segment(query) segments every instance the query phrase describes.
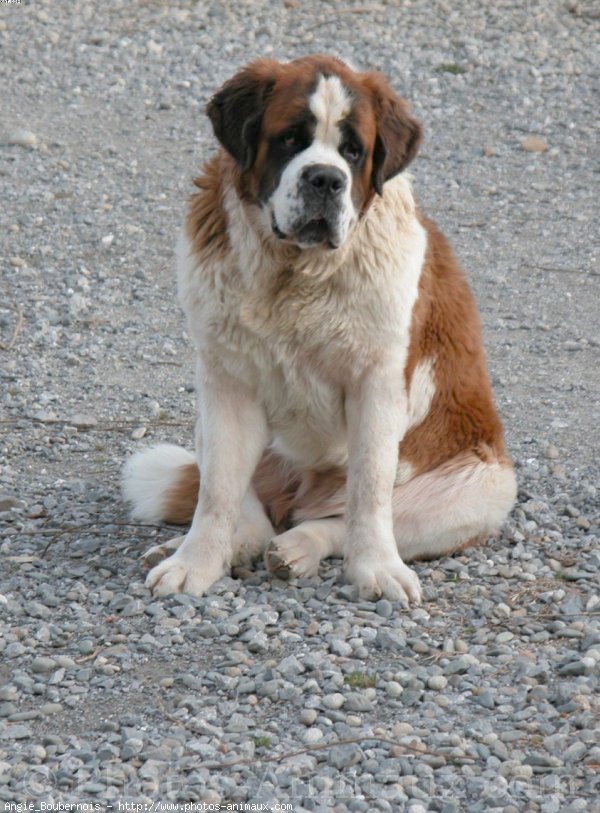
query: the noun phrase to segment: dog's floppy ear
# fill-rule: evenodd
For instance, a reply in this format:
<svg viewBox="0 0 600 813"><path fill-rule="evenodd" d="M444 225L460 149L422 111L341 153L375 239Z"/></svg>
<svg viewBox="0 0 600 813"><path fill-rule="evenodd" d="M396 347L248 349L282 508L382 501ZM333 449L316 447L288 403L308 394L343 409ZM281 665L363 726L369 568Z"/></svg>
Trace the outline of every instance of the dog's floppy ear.
<svg viewBox="0 0 600 813"><path fill-rule="evenodd" d="M243 171L250 169L255 161L263 114L267 97L275 81L275 68L279 64L271 60L260 60L249 65L225 83L221 89L213 96L205 109L212 124L215 135L223 146L238 163Z"/></svg>
<svg viewBox="0 0 600 813"><path fill-rule="evenodd" d="M382 75L376 74L369 74L369 82L375 101L375 111L377 122L377 133L373 157L372 185L376 192L381 196L384 183L402 171L414 158L419 148L422 138L422 129L420 123L411 116L408 103L395 94Z"/></svg>

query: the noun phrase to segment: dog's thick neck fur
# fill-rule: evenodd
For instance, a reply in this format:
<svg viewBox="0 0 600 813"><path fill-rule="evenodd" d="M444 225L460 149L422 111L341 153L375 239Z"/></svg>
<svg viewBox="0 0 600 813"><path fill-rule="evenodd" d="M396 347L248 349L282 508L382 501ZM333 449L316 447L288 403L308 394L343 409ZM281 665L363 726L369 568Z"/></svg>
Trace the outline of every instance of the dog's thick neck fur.
<svg viewBox="0 0 600 813"><path fill-rule="evenodd" d="M231 258L235 258L239 270L249 287L282 274L293 275L299 285L321 283L333 276L347 264L367 274L375 271L385 258L381 258L381 247L405 229L414 229L417 222L417 212L409 176L405 172L386 184L383 196L374 198L344 244L338 249L326 251L320 246L302 249L275 237L256 203L247 199L242 190L237 166L226 153L221 152L215 159L221 166L219 198L228 224ZM196 230L194 243L197 250L201 247L198 230L198 220L188 223L188 234ZM369 257L370 246L374 251ZM249 258L255 261L249 264Z"/></svg>

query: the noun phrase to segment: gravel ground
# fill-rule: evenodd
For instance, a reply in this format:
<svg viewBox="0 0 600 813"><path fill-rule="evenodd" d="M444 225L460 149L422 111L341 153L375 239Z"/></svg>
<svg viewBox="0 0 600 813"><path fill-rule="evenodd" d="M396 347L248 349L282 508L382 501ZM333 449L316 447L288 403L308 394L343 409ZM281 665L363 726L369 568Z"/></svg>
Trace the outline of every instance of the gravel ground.
<svg viewBox="0 0 600 813"><path fill-rule="evenodd" d="M96 804L97 811L121 803L242 803L294 810L522 813L600 812L599 676L600 666L597 427L599 322L593 186L599 14L591 2L447 2L443 0L339 4L306 0L218 2L46 2L0 5L3 93L0 143L3 243L0 307L0 558L0 801ZM210 93L242 63L260 54L288 57L326 50L387 72L424 122L428 137L413 170L422 207L444 227L463 261L480 302L492 377L520 481L519 504L499 537L465 555L417 566L427 600L410 612L387 601L359 602L334 565L323 566L321 578L282 584L260 570L220 581L203 600L182 595L154 601L144 587L139 555L174 529L129 524L118 496L118 472L125 455L150 439L191 444L193 413L191 349L174 295L172 247L194 170L213 147L203 109Z"/></svg>

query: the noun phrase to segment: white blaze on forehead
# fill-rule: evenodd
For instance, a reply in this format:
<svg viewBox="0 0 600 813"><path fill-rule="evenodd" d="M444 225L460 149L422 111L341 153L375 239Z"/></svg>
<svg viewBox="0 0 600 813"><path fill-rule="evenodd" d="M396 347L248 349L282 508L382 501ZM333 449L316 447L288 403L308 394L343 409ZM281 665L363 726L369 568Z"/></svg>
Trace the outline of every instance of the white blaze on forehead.
<svg viewBox="0 0 600 813"><path fill-rule="evenodd" d="M268 216L270 229L272 215L279 230L287 235L292 234L306 219L308 189L302 183L303 173L308 166L325 165L339 168L344 174L348 183L337 199L338 213L337 222L334 226L336 244L341 245L345 240L351 227L358 217L352 199L352 174L348 163L341 155L338 149L341 141L340 122L350 113L352 105L351 95L337 76L321 76L315 90L309 99L309 107L316 120L315 132L311 144L296 154L283 170L279 183L269 200ZM315 214L312 208L309 213Z"/></svg>
<svg viewBox="0 0 600 813"><path fill-rule="evenodd" d="M350 95L337 76L320 76L317 88L309 100L309 107L316 119L316 126L314 140L337 147L340 140L340 131L338 125L350 112L352 104Z"/></svg>

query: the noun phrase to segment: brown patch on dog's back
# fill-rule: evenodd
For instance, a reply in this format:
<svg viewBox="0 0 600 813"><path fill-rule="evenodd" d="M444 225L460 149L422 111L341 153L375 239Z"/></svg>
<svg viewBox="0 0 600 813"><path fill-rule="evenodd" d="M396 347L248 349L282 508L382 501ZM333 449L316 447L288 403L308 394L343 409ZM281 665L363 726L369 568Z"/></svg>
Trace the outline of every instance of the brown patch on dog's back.
<svg viewBox="0 0 600 813"><path fill-rule="evenodd" d="M421 423L408 432L400 446L400 456L414 468L415 475L428 471L466 450L472 450L482 461L505 460L502 427L494 406L481 339L481 328L474 297L446 239L431 221L421 216L421 223L427 231L428 245L419 287L419 295L413 311L410 346L405 375L408 390L416 366L422 359L429 358L433 361L435 392L428 414Z"/></svg>

